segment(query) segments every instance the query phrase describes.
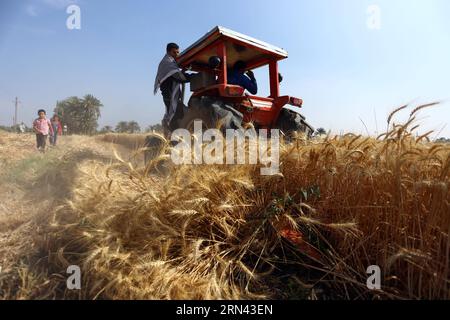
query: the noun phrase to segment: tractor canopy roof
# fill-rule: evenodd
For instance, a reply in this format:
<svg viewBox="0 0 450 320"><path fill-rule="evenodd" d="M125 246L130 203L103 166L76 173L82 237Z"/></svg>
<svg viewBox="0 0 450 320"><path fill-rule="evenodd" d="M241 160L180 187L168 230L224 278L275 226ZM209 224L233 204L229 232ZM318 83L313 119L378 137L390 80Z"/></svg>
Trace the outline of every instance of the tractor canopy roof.
<svg viewBox="0 0 450 320"><path fill-rule="evenodd" d="M264 42L242 34L220 26L217 26L210 31L192 45L183 51L177 60L181 67L187 67L191 66L194 71L197 65L206 65L210 57L218 55L218 49L223 43L226 51L227 68L231 68L239 59L247 63L247 69L253 69L267 64L271 61L287 58L287 51Z"/></svg>

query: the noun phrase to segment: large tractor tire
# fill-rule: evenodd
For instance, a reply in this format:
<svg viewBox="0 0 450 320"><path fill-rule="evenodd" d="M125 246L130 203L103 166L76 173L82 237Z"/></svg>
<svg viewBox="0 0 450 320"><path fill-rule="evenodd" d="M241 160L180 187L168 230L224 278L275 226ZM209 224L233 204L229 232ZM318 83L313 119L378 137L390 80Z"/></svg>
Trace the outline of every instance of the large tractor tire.
<svg viewBox="0 0 450 320"><path fill-rule="evenodd" d="M193 132L194 130L194 121L198 120L202 121L202 130L217 128L225 132L226 129L243 129L242 125L243 115L232 107L219 99L211 97L192 97L189 102L187 107L180 103L168 130L174 131L179 128L183 128ZM150 135L146 137L145 146L144 160L146 164L159 155L166 142L160 137L156 135ZM170 139L170 135L165 138Z"/></svg>
<svg viewBox="0 0 450 320"><path fill-rule="evenodd" d="M294 111L287 109L283 108L281 111L276 123L275 127L281 130L288 139L290 139L294 137L296 133L304 133L307 138L311 138L314 132L314 128L306 122L304 117Z"/></svg>
<svg viewBox="0 0 450 320"><path fill-rule="evenodd" d="M194 121L198 120L202 121L202 130L216 128L224 131L227 129L242 129L243 115L232 107L219 99L211 97L192 97L188 103L188 107L184 107L183 113L181 118L177 119L177 128L183 128L192 132L194 129Z"/></svg>
<svg viewBox="0 0 450 320"><path fill-rule="evenodd" d="M145 145L144 160L145 164L149 163L152 160L161 154L165 144L165 142L161 136L155 134L154 135L150 135L145 138Z"/></svg>

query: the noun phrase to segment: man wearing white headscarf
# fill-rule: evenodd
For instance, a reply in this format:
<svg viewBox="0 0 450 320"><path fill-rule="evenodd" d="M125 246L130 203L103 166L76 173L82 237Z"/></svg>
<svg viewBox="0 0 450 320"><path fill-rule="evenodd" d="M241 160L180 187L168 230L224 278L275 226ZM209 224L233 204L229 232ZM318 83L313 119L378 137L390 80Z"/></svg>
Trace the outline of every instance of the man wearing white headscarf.
<svg viewBox="0 0 450 320"><path fill-rule="evenodd" d="M162 95L166 110L162 123L163 127L166 132L169 131L170 124L180 102L183 102L182 91L182 87L184 83L189 82L188 75L183 72L179 67L175 59L179 56L179 46L174 43L169 43L166 48L166 54L160 62L154 85L154 93L155 95L160 88Z"/></svg>

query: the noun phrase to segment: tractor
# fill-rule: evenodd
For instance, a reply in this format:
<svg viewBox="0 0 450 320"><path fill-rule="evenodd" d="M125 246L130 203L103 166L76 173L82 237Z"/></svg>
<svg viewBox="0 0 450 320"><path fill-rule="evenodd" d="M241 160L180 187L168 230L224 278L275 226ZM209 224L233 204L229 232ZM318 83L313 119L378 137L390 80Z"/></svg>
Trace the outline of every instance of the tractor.
<svg viewBox="0 0 450 320"><path fill-rule="evenodd" d="M303 132L306 137L310 137L314 131L313 127L306 122L304 117L299 111L303 103L302 99L285 95L281 96L279 87L282 78L278 70L278 61L288 58L287 52L280 48L220 26L217 26L181 53L176 61L181 69L196 72L190 78L190 90L192 94L187 105L180 103L170 125L170 130L184 128L192 131L194 121L201 120L204 128L216 128L218 123L222 129L241 129L251 122L254 129L279 129L285 136L290 137L296 132ZM244 61L247 71L268 65L270 82L270 93L268 97L255 96L246 94L243 87L227 83L227 74L237 61ZM147 148L156 145L150 136L147 140Z"/></svg>

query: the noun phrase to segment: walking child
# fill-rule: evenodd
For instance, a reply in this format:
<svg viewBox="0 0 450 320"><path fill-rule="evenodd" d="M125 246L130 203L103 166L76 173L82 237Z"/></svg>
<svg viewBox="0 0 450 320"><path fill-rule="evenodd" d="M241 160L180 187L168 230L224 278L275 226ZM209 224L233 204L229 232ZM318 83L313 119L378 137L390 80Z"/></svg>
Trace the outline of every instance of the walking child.
<svg viewBox="0 0 450 320"><path fill-rule="evenodd" d="M33 122L33 128L36 134L37 148L39 151L45 153L46 143L47 138L49 134L53 137L53 129L50 120L47 119L45 110L41 109L37 112L39 117Z"/></svg>
<svg viewBox="0 0 450 320"><path fill-rule="evenodd" d="M53 131L53 135L50 136L50 141L51 145L56 146L57 138L60 135L62 135L62 125L60 121L59 116L55 114L51 119L51 124Z"/></svg>

